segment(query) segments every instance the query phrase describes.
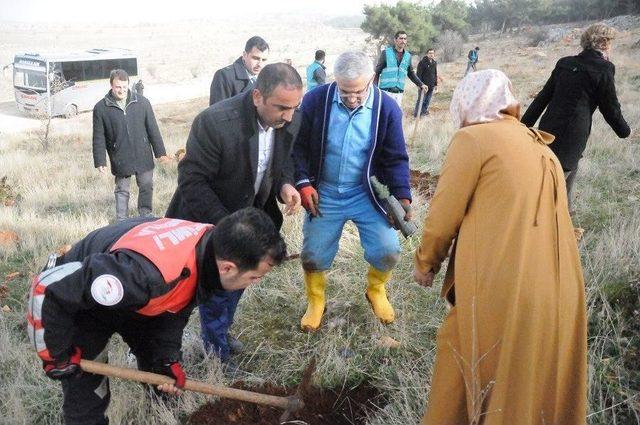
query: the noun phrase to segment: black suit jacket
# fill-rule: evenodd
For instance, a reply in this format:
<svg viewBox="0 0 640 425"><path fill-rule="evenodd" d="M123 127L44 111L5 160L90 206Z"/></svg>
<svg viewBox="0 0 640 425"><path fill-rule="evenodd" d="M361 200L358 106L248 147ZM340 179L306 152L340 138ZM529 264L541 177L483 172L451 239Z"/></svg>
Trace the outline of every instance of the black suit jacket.
<svg viewBox="0 0 640 425"><path fill-rule="evenodd" d="M277 198L283 185L287 183L294 185L293 172L292 147L300 126L300 117L296 111L292 122L275 131L271 165L268 171L272 181L270 193L263 205L255 205L254 183L256 179L258 152L258 137L257 114L250 91L216 104L206 109L195 118L187 141L186 154L178 166L178 185L165 216L170 217L215 224L230 213L249 206L259 207L269 214L278 228L282 225L282 215L277 205Z"/></svg>
<svg viewBox="0 0 640 425"><path fill-rule="evenodd" d="M247 71L240 56L234 63L218 70L214 75L210 89L210 97L209 106L213 104L232 97L249 90L253 87Z"/></svg>
<svg viewBox="0 0 640 425"><path fill-rule="evenodd" d="M607 122L619 137L626 138L630 133L630 128L622 115L616 92L614 80L615 66L595 50L585 50L576 56L565 57L559 60L549 79L520 120L529 127L533 126L541 115L539 128L554 135L555 141L549 146L556 155L565 171L575 170L585 148L591 129L593 112L598 108Z"/></svg>

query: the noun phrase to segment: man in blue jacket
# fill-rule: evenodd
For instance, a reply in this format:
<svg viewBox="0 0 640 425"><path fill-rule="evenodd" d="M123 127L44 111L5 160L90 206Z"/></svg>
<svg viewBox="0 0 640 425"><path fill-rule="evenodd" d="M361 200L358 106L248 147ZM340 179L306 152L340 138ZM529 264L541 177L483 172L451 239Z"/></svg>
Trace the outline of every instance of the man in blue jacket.
<svg viewBox="0 0 640 425"><path fill-rule="evenodd" d="M372 84L374 73L371 60L362 52L347 52L339 56L334 67L335 82L315 89L306 94L302 103L302 125L294 146L294 158L296 170L296 187L300 191L303 205L307 211L303 228L302 264L304 271L308 308L300 323L304 331L314 331L319 328L325 305L326 271L330 268L338 249L338 245L344 224L350 219L357 226L366 260L370 265L367 277L368 284L366 294L376 316L384 323L394 322L394 311L386 296L385 285L389 281L400 252L399 240L381 203L372 190L369 178L375 175L405 207L407 212L404 219L409 220L411 216L410 204L409 167L402 126L402 112L395 101Z"/></svg>

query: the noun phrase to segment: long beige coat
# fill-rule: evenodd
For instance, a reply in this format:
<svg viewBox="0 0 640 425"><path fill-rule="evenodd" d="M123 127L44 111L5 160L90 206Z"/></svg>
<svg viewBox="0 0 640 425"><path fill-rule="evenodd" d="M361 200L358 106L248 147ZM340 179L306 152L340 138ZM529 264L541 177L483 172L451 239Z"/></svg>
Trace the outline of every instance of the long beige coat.
<svg viewBox="0 0 640 425"><path fill-rule="evenodd" d="M511 116L501 120L462 128L455 134L448 150L437 189L425 221L422 242L416 253L416 267L425 273L430 269L437 272L454 238L457 242L444 280L443 295L455 303L438 333L436 362L427 409L422 423L437 425L483 424L488 425L570 425L585 424L587 385L586 309L583 277L571 220L568 213L566 192L562 169L557 159L547 146L554 138L546 133L531 131Z"/></svg>

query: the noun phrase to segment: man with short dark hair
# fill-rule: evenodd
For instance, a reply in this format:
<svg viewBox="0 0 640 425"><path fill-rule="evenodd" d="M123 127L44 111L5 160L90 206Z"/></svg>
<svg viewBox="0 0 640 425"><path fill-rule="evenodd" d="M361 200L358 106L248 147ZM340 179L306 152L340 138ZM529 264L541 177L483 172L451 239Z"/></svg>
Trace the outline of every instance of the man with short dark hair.
<svg viewBox="0 0 640 425"><path fill-rule="evenodd" d="M426 54L418 64L417 71L418 78L428 86L428 91L422 96L422 108L419 107L420 101L420 96L418 95L414 111L414 117L417 117L418 113L418 109L421 109L420 116L429 115L428 108L433 94L438 92L438 80L441 79L438 75L437 70L437 62L435 59L435 49L429 48Z"/></svg>
<svg viewBox="0 0 640 425"><path fill-rule="evenodd" d="M475 48L470 50L468 53L468 63L467 68L465 72L465 77L469 72L473 71L476 71L476 66L479 59L479 51L480 49L477 45Z"/></svg>
<svg viewBox="0 0 640 425"><path fill-rule="evenodd" d="M112 173L115 177L116 220L123 220L127 218L130 193L130 176L135 175L139 191L137 208L140 216L151 216L152 210L154 156L164 163L169 162L158 126L150 103L145 97L129 89L129 77L126 71L119 69L111 71L110 79L111 89L93 108L93 155L95 167L102 173L106 172L106 154L108 154Z"/></svg>
<svg viewBox="0 0 640 425"><path fill-rule="evenodd" d="M271 217L277 228L281 227L284 220L276 201L285 203L285 213L293 214L300 207L300 197L294 186L291 154L294 141L299 129L299 120L296 111L302 97L302 81L295 68L283 63L269 64L260 72L254 89L213 105L202 112L195 118L187 141L186 154L178 166L178 185L167 211L166 216L207 223L215 224L232 212L248 206L254 206L264 210ZM200 306L202 335L206 349L216 354L225 362L229 360L232 350L238 351L241 347L228 333L242 291L236 291L228 296ZM224 309L224 314L211 314Z"/></svg>
<svg viewBox="0 0 640 425"><path fill-rule="evenodd" d="M394 99L402 109L402 101L405 85L406 76L419 88L426 91L428 88L416 75L411 62L411 54L405 50L408 38L406 31L398 31L394 37L394 46L388 46L381 54L376 65L374 83L378 85L380 89L384 91Z"/></svg>
<svg viewBox="0 0 640 425"><path fill-rule="evenodd" d="M211 84L209 106L213 104L241 93L250 90L255 82L258 74L266 63L269 51L269 46L265 40L258 36L253 36L246 42L244 50L241 56L233 63L224 68L220 69L215 73Z"/></svg>
<svg viewBox="0 0 640 425"><path fill-rule="evenodd" d="M315 61L307 67L306 73L307 79L307 90L310 90L320 85L325 84L326 80L326 68L324 64L325 60L325 52L322 50L317 50L315 53Z"/></svg>
<svg viewBox="0 0 640 425"><path fill-rule="evenodd" d="M108 378L88 373L80 373L80 358L107 362L107 344L114 333L120 334L135 356L139 370L156 372L176 379L175 384L162 384L157 390L175 394L184 386L186 377L181 365L181 347L183 331L196 302L203 302L258 283L273 267L281 263L286 254L286 246L272 221L265 213L254 208L248 208L236 212L221 220L217 226L174 219L139 218L117 223L94 231L59 258L52 254L46 268L32 282L27 316L29 337L43 364L47 377L61 380L64 397L63 415L66 425L108 424L105 414L110 399Z"/></svg>

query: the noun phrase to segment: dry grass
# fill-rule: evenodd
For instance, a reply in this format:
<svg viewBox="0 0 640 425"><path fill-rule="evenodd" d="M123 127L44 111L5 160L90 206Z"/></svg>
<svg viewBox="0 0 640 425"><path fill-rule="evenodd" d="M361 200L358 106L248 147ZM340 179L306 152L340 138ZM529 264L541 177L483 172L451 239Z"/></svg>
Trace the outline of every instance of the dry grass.
<svg viewBox="0 0 640 425"><path fill-rule="evenodd" d="M301 267L292 261L275 270L260 286L248 290L241 304L233 330L246 342L248 352L241 357L241 366L261 378L279 384L297 384L304 366L313 354L319 356L315 382L324 386L348 385L367 379L386 393L390 404L371 414L370 424L401 425L416 423L424 411L435 354L435 335L446 310L437 296L441 275L434 290L425 290L411 282L412 254L418 242L416 238L402 242L404 250L388 292L398 315L395 324L384 327L376 321L364 297L366 267L355 229L348 226L341 242L340 252L329 275L328 308L321 331L311 335L299 332L299 320L305 308ZM38 270L49 252L110 221L114 210L112 178L99 175L92 166L90 142L90 117L82 113L75 128L56 134L50 152L43 152L35 138L23 135L5 138L0 148L0 169L21 200L13 207L0 207L0 230L14 230L20 238L17 244L0 247L0 282L7 273L21 270L26 276L9 282L9 296L0 302L12 311L0 314L0 415L8 423L60 423L61 392L58 384L45 378L24 333L24 303L29 273ZM630 424L640 422L640 375L638 282L640 278L640 148L637 135L631 140L618 140L597 112L593 132L577 182L576 225L587 229L580 246L587 284L589 312L590 424ZM541 87L558 57L577 51L575 45L555 45L545 50L526 47L527 38L470 41L481 46L480 68L493 67L506 70L525 106L531 91ZM439 67L445 82L433 103L432 115L421 121L416 141L410 150L412 168L437 173L453 130L447 111L452 89L465 70L464 58ZM179 423L205 398L192 395L182 397L179 407L148 406L138 385L112 381L111 419L115 423ZM625 46L638 38L638 30L622 37L616 53L618 88L624 113L634 128L640 121L640 67L636 53ZM155 108L169 154L184 146L190 120L206 105L206 98ZM184 336L185 364L190 376L211 382L225 382L216 359L202 359L198 333L198 317L194 315ZM154 212L161 216L176 185L177 170L174 164L156 169ZM299 252L301 241L301 217L287 218L283 230L291 252ZM110 357L115 364L128 365L125 346L117 337L111 342ZM379 347L378 340L386 335L402 343L397 349ZM419 221L428 212L425 200L417 197L417 213ZM412 109L416 94L410 89L405 97L405 110ZM413 118L407 118L405 129L408 138L413 128ZM546 58L533 55L544 50Z"/></svg>

